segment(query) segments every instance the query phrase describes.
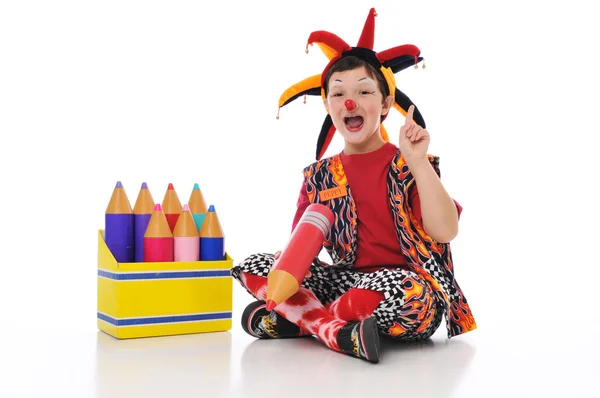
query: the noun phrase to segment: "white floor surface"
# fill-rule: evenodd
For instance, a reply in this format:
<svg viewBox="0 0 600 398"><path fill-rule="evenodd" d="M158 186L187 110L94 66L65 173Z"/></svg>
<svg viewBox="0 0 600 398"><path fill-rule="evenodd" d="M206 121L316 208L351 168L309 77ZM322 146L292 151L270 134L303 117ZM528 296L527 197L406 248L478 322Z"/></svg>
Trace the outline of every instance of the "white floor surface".
<svg viewBox="0 0 600 398"><path fill-rule="evenodd" d="M600 369L600 349L594 336L599 324L573 324L573 331L559 331L550 324L519 324L520 331L489 324L465 335L448 340L445 335L444 323L430 341L414 344L392 344L383 340L381 362L373 364L331 351L313 338L278 340L255 340L243 332L238 320L245 301L240 300L234 315L234 324L231 331L216 333L128 340L121 341L94 329L69 333L46 331L39 333L5 333L0 343L2 371L1 397L236 397L303 397L311 395L319 397L386 397L598 397L598 376Z"/></svg>

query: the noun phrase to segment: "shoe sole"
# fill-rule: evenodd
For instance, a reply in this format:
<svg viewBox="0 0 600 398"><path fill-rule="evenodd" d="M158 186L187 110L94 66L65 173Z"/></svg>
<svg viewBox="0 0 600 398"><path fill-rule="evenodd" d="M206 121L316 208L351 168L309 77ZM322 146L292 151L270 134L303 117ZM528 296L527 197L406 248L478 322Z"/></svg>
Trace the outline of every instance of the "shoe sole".
<svg viewBox="0 0 600 398"><path fill-rule="evenodd" d="M380 354L380 342L378 328L377 323L375 318L368 318L362 322L361 327L361 332L360 332L362 341L361 342L366 354L366 360L373 363L378 363Z"/></svg>
<svg viewBox="0 0 600 398"><path fill-rule="evenodd" d="M253 337L261 339L269 338L263 336L259 336L252 332L252 330L249 324L253 318L255 312L260 311L262 308L265 312L265 316L269 314L266 310L266 303L263 301L257 301L254 306L251 305L247 306L242 315L241 320L241 325L244 331Z"/></svg>

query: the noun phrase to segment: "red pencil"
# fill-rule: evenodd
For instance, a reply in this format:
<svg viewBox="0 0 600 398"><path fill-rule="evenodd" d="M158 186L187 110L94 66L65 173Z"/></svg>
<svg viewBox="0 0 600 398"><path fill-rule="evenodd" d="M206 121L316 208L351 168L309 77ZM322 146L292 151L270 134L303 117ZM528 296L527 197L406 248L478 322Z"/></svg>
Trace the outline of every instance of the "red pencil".
<svg viewBox="0 0 600 398"><path fill-rule="evenodd" d="M160 204L156 204L144 236L144 262L172 262L174 259L174 239L165 215Z"/></svg>
<svg viewBox="0 0 600 398"><path fill-rule="evenodd" d="M172 233L174 229L182 210L182 205L174 188L172 183L168 183L168 188L163 199L162 203L162 207L170 228Z"/></svg>

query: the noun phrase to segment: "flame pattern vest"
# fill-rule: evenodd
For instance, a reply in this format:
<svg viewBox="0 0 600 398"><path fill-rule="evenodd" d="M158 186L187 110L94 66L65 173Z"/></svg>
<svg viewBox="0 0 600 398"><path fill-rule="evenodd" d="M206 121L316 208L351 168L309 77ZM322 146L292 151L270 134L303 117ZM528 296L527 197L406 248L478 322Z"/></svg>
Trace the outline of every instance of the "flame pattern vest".
<svg viewBox="0 0 600 398"><path fill-rule="evenodd" d="M415 181L399 150L390 165L387 180L389 204L392 210L397 237L404 257L410 268L429 283L444 306L448 338L476 329L476 325L473 315L460 287L455 279L450 247L449 243L439 243L429 237L414 216L408 203L408 190ZM324 245L333 262L331 265L325 264L316 257L315 261L325 266L347 269L352 268L356 260L357 238L357 217L356 206L342 166L341 156L338 154L309 165L303 170L308 197L311 203L321 203L327 205L333 212L335 216L331 231ZM428 155L429 160L439 177L440 175L438 156Z"/></svg>

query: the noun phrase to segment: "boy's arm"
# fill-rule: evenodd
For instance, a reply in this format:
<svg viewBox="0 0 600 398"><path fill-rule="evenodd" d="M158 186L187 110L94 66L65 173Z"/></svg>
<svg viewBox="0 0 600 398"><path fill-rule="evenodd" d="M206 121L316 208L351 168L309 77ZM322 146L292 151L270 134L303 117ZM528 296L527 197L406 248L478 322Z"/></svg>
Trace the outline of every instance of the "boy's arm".
<svg viewBox="0 0 600 398"><path fill-rule="evenodd" d="M410 200L409 204L414 216L418 221L421 226L423 225L423 221L421 211L421 207L418 189L416 183L411 185L409 189L409 194ZM462 206L457 200L453 199L456 206L458 218L460 223L460 218L462 211Z"/></svg>
<svg viewBox="0 0 600 398"><path fill-rule="evenodd" d="M423 160L411 165L410 169L415 179L419 194L421 212L423 223L423 227L427 234L440 243L447 243L454 239L458 233L458 215L456 203L449 195L446 191L440 179L428 159L424 158Z"/></svg>
<svg viewBox="0 0 600 398"><path fill-rule="evenodd" d="M295 215L293 220L291 233L293 233L294 229L304 213L306 209L310 204L310 202L306 190L306 181L304 181L301 188L297 202L297 207Z"/></svg>

